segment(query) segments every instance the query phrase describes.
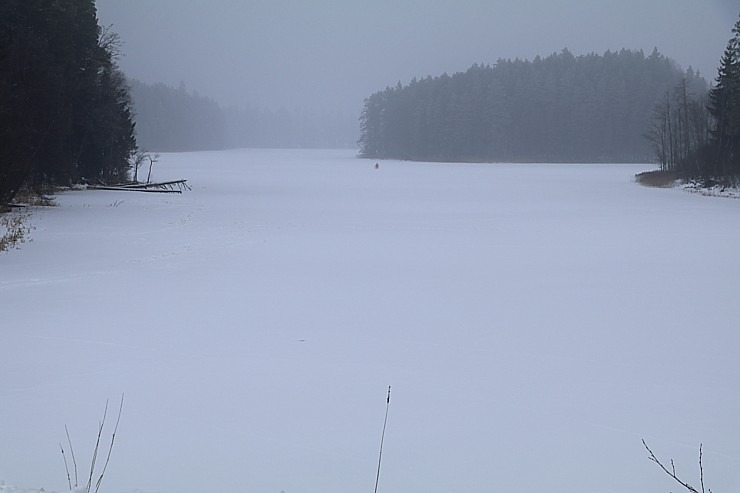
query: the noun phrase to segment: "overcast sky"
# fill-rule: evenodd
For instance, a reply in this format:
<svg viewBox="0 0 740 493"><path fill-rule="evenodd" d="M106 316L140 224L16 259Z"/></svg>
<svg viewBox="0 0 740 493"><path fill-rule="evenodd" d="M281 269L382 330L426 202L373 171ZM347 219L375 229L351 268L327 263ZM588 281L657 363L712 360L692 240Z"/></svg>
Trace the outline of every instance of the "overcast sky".
<svg viewBox="0 0 740 493"><path fill-rule="evenodd" d="M113 26L124 42L121 66L129 76L145 81L187 86L224 104L253 104L270 108L320 107L360 112L364 97L399 81L408 82L411 78L465 70L474 63L493 63L499 58L531 58L569 48L575 55L623 48L642 49L648 54L655 47L687 68L690 64L712 80L740 8L738 0L291 0L97 0L100 24Z"/></svg>

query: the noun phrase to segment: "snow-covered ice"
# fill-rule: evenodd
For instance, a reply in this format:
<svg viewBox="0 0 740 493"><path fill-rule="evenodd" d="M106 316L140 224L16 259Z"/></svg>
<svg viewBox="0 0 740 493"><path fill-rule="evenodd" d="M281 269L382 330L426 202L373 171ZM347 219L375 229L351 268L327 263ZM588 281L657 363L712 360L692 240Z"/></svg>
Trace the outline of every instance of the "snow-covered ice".
<svg viewBox="0 0 740 493"><path fill-rule="evenodd" d="M106 397L114 407L122 391L127 395L116 444L100 493L303 492L367 492L373 489L387 385L393 386L379 492L667 492L678 488L646 458L641 437L663 458L673 457L684 478L698 483L697 451L703 442L706 482L716 493L738 490L740 455L740 201L637 186L631 177L647 165L508 165L421 163L359 160L348 151L246 150L164 155L155 167L156 179L187 178L193 190L180 195L75 190L57 197L58 206L34 212L32 242L0 256L0 479L11 485L65 492L67 483L59 447L69 426L81 473L86 470Z"/></svg>

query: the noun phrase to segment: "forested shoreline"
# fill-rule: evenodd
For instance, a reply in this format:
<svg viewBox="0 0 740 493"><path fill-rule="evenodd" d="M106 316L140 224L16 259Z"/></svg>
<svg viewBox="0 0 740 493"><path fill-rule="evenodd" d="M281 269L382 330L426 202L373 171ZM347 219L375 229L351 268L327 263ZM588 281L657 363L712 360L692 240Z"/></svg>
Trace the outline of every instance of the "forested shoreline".
<svg viewBox="0 0 740 493"><path fill-rule="evenodd" d="M434 161L583 162L657 162L670 179L699 179L704 183L723 183L736 186L740 178L740 24L738 20L721 58L715 83L711 88L703 77L690 67L684 72L677 64L654 49L651 55L629 50L574 56L567 49L543 59L537 56L533 61L500 59L493 65L474 65L465 72L426 78L376 92L366 99L361 117L360 157Z"/></svg>
<svg viewBox="0 0 740 493"><path fill-rule="evenodd" d="M251 107L223 108L210 98L184 89L127 79L117 64L121 42L111 28L99 25L95 0L6 0L0 3L0 168L0 207L10 203L21 189L28 188L40 193L49 187L87 182L106 183L127 180L137 151L186 151L224 149L239 147L351 147L357 137L352 128L353 116L332 112L268 111Z"/></svg>
<svg viewBox="0 0 740 493"><path fill-rule="evenodd" d="M740 175L740 20L721 59L715 86L710 86L701 74L680 66L654 49L651 54L630 50L576 56L567 50L531 60L501 59L492 65L474 65L464 72L414 80L378 91L366 99L360 118L360 157L433 161L512 162L658 162L663 170L685 177L735 177ZM49 186L94 182L108 183L127 179L137 155L144 151L186 151L252 147L351 147L358 131L354 117L328 110L266 110L255 106L223 107L212 99L187 90L182 83L179 88L127 79L117 65L120 44L117 34L98 23L95 0L5 0L0 5L0 204L9 204L23 187L39 191Z"/></svg>
<svg viewBox="0 0 740 493"><path fill-rule="evenodd" d="M354 115L329 110L267 109L252 105L224 107L211 98L187 89L183 82L177 88L161 83L149 84L135 79L130 81L131 93L137 126L137 141L142 149L159 152L174 151L192 151L255 147L270 148L352 148L357 138L356 119Z"/></svg>
<svg viewBox="0 0 740 493"><path fill-rule="evenodd" d="M705 184L720 184L736 186L740 183L740 18L732 28L732 35L721 58L715 85L707 94L697 94L688 89L685 80L668 90L655 106L653 121L647 136L653 145L656 159L660 165L660 171L684 179L698 179Z"/></svg>
<svg viewBox="0 0 740 493"><path fill-rule="evenodd" d="M684 71L673 61L655 50L648 57L641 51L628 50L575 56L566 49L545 58L537 57L533 61L502 59L491 65L474 65L465 72L416 80L377 92L366 99L361 118L360 154L364 157L438 161L646 162L652 158L652 148L643 136L648 132L655 103L668 90L684 79L689 92L706 95L708 85L701 75L690 69Z"/></svg>
<svg viewBox="0 0 740 493"><path fill-rule="evenodd" d="M99 25L94 0L4 0L0 5L0 139L0 204L8 204L23 186L29 186L38 190L49 185L70 185L84 180L108 182L125 178L130 166L129 159L137 149L131 103L125 77L116 64L120 42L114 32Z"/></svg>
<svg viewBox="0 0 740 493"><path fill-rule="evenodd" d="M136 119L137 141L142 149L159 152L176 151L191 151L223 149L226 145L225 124L221 109L215 101L209 98L187 90L183 82L178 88L172 88L162 83L148 84L132 78L129 82L131 90L131 97Z"/></svg>

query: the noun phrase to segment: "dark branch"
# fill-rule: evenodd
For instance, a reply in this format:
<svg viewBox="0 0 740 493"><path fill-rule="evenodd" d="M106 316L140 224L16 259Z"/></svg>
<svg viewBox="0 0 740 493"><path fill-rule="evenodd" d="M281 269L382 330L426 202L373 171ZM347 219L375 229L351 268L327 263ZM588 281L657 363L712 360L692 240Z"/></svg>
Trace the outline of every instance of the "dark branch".
<svg viewBox="0 0 740 493"><path fill-rule="evenodd" d="M667 469L655 455L652 451L648 446L643 438L642 442L649 454L649 459L654 462L668 475L680 484L685 488L691 493L700 493L699 491L688 483L682 480L676 475L675 468L673 461L671 459L671 470ZM702 490L703 492L703 485Z"/></svg>

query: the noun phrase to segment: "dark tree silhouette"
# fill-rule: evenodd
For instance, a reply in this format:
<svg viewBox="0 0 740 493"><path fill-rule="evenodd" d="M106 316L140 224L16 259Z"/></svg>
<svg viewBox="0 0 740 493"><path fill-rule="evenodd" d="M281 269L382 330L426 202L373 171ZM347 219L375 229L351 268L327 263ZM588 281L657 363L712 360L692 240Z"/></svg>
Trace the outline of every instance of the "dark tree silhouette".
<svg viewBox="0 0 740 493"><path fill-rule="evenodd" d="M710 92L710 99L709 110L716 121L715 129L712 133L712 142L715 152L715 171L717 175L726 176L736 176L740 174L740 18L732 30L733 36L729 41L721 60L715 87Z"/></svg>
<svg viewBox="0 0 740 493"><path fill-rule="evenodd" d="M537 57L533 60L499 60L493 65L475 65L463 73L413 80L405 86L398 84L368 97L360 117L361 135L359 142L361 156L372 158L388 158L441 161L534 161L557 162L644 162L652 157L650 144L642 136L650 130L652 108L657 100L684 80L687 93L705 94L708 86L702 77L691 69L685 72L655 49L649 57L641 51L624 50L576 57L566 49L545 58Z"/></svg>
<svg viewBox="0 0 740 493"><path fill-rule="evenodd" d="M122 178L127 172L130 158L136 148L134 126L126 82L115 61L118 49L118 39L110 30L101 28L98 24L94 0L5 0L0 5L0 143L0 203L8 203L24 184L39 187L51 184L69 184L83 179L103 181Z"/></svg>

